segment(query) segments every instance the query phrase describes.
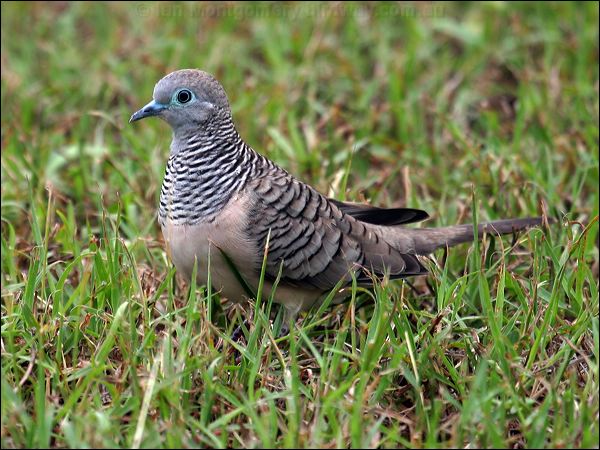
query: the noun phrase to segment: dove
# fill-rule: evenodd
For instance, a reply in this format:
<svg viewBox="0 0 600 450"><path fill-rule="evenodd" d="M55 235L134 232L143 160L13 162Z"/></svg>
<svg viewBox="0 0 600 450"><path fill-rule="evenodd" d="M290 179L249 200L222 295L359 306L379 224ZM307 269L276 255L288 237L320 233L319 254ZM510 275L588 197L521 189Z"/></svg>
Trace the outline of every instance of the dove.
<svg viewBox="0 0 600 450"><path fill-rule="evenodd" d="M211 75L198 69L183 69L168 74L155 85L152 101L131 116L130 123L149 117L158 117L169 124L173 133L165 175L161 189L158 219L169 256L179 272L190 279L196 265L197 283L207 284L209 270L211 285L230 301L245 301L249 296L245 283L255 291L259 284L264 255L267 251L263 291L269 296L274 288L273 301L284 306L283 334L287 333L301 311L308 310L333 289L350 285L354 277L359 285L372 285L374 277L405 278L428 273L420 259L438 249L473 241L475 234L471 224L431 228L412 228L404 226L428 219L426 211L408 208L384 208L363 204L342 202L323 195L250 147L237 132L225 88ZM511 234L543 223L541 217L500 220L478 224L478 234Z"/></svg>

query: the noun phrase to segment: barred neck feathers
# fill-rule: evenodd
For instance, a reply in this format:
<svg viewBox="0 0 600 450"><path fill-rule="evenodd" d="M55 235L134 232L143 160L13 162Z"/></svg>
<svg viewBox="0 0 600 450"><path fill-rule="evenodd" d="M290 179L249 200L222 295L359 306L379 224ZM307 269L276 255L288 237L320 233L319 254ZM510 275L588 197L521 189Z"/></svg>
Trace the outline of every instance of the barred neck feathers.
<svg viewBox="0 0 600 450"><path fill-rule="evenodd" d="M221 210L226 206L232 195L242 189L250 177L265 164L266 160L255 152L244 143L235 129L230 116L208 124L194 132L174 134L160 197L159 222L163 225L167 219L175 225L189 225L212 221Z"/></svg>

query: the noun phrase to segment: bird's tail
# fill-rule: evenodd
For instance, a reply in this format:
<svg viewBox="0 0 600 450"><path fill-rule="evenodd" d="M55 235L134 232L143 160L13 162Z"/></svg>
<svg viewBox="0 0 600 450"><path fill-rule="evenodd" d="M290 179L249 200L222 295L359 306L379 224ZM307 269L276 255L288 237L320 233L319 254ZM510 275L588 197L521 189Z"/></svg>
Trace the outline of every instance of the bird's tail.
<svg viewBox="0 0 600 450"><path fill-rule="evenodd" d="M410 229L410 234L414 242L414 246L416 254L428 254L439 248L450 247L462 243L474 241L474 228L472 224L461 225L435 228ZM478 236L480 240L484 233L498 235L511 234L529 228L541 225L547 220L543 217L536 217L534 218L508 219L482 223L478 224ZM402 231L409 231L407 228Z"/></svg>

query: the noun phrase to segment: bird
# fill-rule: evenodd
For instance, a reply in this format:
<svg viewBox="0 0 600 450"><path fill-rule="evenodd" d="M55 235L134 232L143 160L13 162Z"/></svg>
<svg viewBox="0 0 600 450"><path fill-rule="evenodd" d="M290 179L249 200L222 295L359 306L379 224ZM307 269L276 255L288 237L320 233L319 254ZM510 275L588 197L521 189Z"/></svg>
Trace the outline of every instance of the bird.
<svg viewBox="0 0 600 450"><path fill-rule="evenodd" d="M425 211L409 208L383 208L367 204L344 202L325 196L252 148L242 139L235 126L227 94L219 81L209 73L198 69L181 69L168 74L158 81L154 88L152 100L131 116L130 123L149 117L157 117L167 122L173 131L170 150L160 194L158 221L163 235L167 253L178 271L189 280L196 273L198 284L211 284L221 295L234 302L246 302L259 286L264 259L263 295L273 295L273 301L282 305L284 310L281 334L287 334L301 312L309 309L333 290L349 286L354 278L359 285L372 285L374 277L398 279L428 274L421 258L439 249L473 241L475 237L473 224L429 228L410 228L405 225L423 221L429 217ZM511 234L543 223L542 216L481 222L476 229L479 239L484 233Z"/></svg>

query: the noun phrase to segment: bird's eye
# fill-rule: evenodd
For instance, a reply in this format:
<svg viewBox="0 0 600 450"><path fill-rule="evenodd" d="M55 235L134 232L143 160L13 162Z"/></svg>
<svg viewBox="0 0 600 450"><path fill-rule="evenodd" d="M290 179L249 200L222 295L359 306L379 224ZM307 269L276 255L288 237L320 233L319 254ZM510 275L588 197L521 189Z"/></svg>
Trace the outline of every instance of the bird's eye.
<svg viewBox="0 0 600 450"><path fill-rule="evenodd" d="M181 89L177 94L177 100L180 104L184 104L189 102L192 98L192 92L186 89Z"/></svg>

